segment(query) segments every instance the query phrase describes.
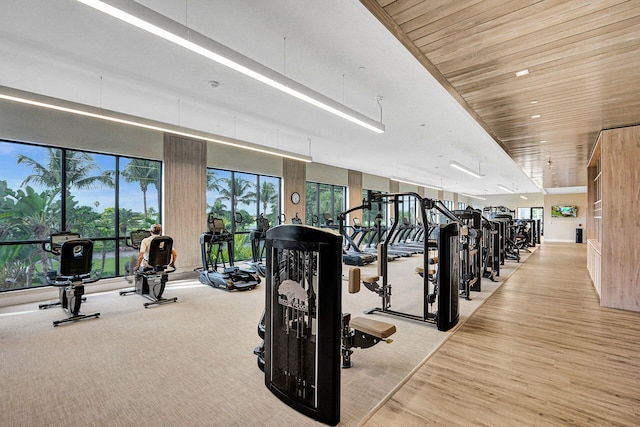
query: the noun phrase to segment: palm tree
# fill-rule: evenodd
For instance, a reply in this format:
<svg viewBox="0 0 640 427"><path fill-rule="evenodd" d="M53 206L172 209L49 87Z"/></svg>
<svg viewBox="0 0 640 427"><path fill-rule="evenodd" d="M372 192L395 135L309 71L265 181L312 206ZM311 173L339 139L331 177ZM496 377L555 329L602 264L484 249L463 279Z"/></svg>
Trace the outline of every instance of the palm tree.
<svg viewBox="0 0 640 427"><path fill-rule="evenodd" d="M74 188L80 190L92 189L101 186L105 186L112 189L114 185L113 179L114 171L102 171L95 161L92 155L87 153L70 150L66 152L66 162L64 170L66 174L65 189L61 189L62 177L62 164L61 157L62 151L58 149L47 148L49 157L48 164L44 165L29 157L21 154L17 155L17 164L24 164L32 167L32 174L28 175L22 183L23 186L31 182L38 184L55 191L63 191L63 194L67 197L71 196L71 189Z"/></svg>
<svg viewBox="0 0 640 427"><path fill-rule="evenodd" d="M125 167L121 174L124 177L126 182L138 182L143 195L143 205L145 218L148 217L146 194L149 184L153 184L157 189L159 188L160 172L159 163L155 161L138 159L132 159Z"/></svg>
<svg viewBox="0 0 640 427"><path fill-rule="evenodd" d="M262 182L260 190L260 198L263 208L261 213L266 214L268 206L271 205L276 204L278 195L275 186L272 182Z"/></svg>
<svg viewBox="0 0 640 427"><path fill-rule="evenodd" d="M252 190L255 184L241 177L237 177L232 180L231 178L221 178L214 184L220 195L217 200L230 201L233 207L233 213L237 212L239 204L248 205L256 200L256 193ZM220 181L221 181L227 185L220 185Z"/></svg>

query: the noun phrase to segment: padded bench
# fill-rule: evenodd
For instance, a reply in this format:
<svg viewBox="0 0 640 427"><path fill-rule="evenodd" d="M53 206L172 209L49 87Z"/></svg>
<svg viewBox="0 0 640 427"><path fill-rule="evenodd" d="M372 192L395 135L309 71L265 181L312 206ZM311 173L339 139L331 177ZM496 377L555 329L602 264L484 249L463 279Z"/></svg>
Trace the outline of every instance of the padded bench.
<svg viewBox="0 0 640 427"><path fill-rule="evenodd" d="M360 317L356 317L351 319L349 323L350 327L356 330L373 336L382 339L384 339L394 334L396 331L395 325L372 319Z"/></svg>

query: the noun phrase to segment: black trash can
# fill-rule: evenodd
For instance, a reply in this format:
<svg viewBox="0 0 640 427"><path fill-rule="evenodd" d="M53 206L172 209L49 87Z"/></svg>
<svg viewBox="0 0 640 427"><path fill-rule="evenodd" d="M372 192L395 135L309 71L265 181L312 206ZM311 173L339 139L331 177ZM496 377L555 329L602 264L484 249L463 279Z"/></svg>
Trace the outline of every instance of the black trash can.
<svg viewBox="0 0 640 427"><path fill-rule="evenodd" d="M576 228L576 243L582 243L583 241L583 229L581 228Z"/></svg>

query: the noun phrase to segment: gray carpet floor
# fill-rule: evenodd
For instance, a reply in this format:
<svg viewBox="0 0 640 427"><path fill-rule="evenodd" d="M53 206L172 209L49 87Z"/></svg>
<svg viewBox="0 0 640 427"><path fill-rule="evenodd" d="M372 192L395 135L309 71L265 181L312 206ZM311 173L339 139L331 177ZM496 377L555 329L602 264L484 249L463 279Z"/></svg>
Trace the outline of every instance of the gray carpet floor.
<svg viewBox="0 0 640 427"><path fill-rule="evenodd" d="M264 375L258 368L252 349L261 342L255 330L264 306L264 282L255 290L244 292L228 292L203 285L196 280L169 281L165 295L178 297L178 303L144 309L142 304L147 301L139 295L119 296L117 291L89 294L82 312L101 311L100 318L53 327L51 321L66 317L60 308L38 310L37 304L0 308L0 426L309 426L318 424L281 403L264 385ZM372 318L397 325L391 344L381 343L369 349L356 349L352 357L354 367L341 371L341 426L355 426L362 422L434 352L455 330L440 333L434 325L381 314L371 314ZM413 269L422 262L419 255L389 263L393 310L421 314L421 279ZM519 265L508 260L497 283L482 280L482 292L473 292L471 301L460 299L461 322L468 318ZM359 294L349 294L343 281L343 311L359 317L364 310L380 305L380 298L363 287ZM362 267L363 275L376 275L376 265ZM347 276L349 266L344 266L343 273ZM129 287L123 279L123 288Z"/></svg>

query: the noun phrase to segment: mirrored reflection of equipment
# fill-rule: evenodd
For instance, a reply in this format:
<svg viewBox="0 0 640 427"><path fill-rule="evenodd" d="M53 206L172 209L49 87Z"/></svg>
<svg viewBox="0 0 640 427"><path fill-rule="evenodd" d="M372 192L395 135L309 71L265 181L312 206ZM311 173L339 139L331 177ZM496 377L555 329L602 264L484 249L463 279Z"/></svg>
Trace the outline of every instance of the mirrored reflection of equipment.
<svg viewBox="0 0 640 427"><path fill-rule="evenodd" d="M139 294L151 301L143 304L145 308L154 305L176 302L178 297L164 298L163 295L168 278L168 274L174 272L177 268L167 269L171 261L171 256L173 245L173 238L166 236L157 236L151 241L149 251L149 259L147 263L148 267L140 269L134 272L135 288L129 290L119 291L121 296L133 293ZM130 233L130 237L125 244L139 251L142 240L150 236L150 232L146 230L135 230ZM133 265L128 265L129 272L135 265L136 260L133 260Z"/></svg>
<svg viewBox="0 0 640 427"><path fill-rule="evenodd" d="M91 271L93 251L93 241L86 239L81 239L78 234L64 232L51 234L49 242L43 243L43 250L60 256L58 271L49 271L46 276L46 283L59 288L59 301L53 303L39 305L40 310L56 306L60 306L64 311L68 313L69 317L61 320L53 321L53 325L57 326L61 324L91 318L96 318L100 316L99 312L84 314L80 312L81 305L84 300L84 285L98 281L100 277L91 277Z"/></svg>
<svg viewBox="0 0 640 427"><path fill-rule="evenodd" d="M201 251L203 266L200 270L199 278L200 282L210 286L227 290L250 290L255 288L261 281L257 273L253 271L244 270L234 265L234 246L233 235L226 230L222 219L216 218L214 214L209 214L207 221L209 231L201 234L200 239ZM224 253L225 249L228 255L229 266L227 266L224 260Z"/></svg>
<svg viewBox="0 0 640 427"><path fill-rule="evenodd" d="M281 400L298 411L321 422L335 426L340 420L341 290L341 269L342 237L334 232L301 225L282 225L268 230L266 239L267 265L266 303L264 319L264 363L265 385Z"/></svg>

